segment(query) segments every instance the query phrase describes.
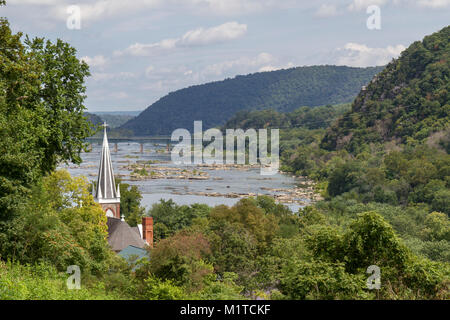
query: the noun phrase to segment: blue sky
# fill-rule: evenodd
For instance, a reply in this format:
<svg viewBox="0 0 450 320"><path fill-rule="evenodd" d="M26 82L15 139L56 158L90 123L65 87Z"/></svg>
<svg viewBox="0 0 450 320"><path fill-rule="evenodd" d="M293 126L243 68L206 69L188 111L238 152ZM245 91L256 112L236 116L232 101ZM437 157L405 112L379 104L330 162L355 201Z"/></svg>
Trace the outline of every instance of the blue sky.
<svg viewBox="0 0 450 320"><path fill-rule="evenodd" d="M88 80L86 105L89 111L107 111L142 110L169 92L189 86L232 77L236 75L306 65L329 64L356 66L384 65L413 42L448 25L450 14L450 0L242 0L89 0L7 0L7 7L0 8L0 15L8 18L14 31L21 31L32 36L42 36L53 40L61 38L77 48L79 57L89 63L92 75ZM370 15L366 11L371 4L380 7L381 30L368 30L366 22ZM72 4L80 7L81 29L70 29L66 26L70 15L67 10Z"/></svg>

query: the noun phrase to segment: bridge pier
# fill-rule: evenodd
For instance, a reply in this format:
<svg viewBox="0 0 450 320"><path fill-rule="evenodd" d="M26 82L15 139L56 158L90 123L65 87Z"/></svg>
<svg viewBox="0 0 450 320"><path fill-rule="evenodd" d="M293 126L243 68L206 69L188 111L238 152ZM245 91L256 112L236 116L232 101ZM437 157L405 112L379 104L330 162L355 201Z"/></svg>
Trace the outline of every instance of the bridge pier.
<svg viewBox="0 0 450 320"><path fill-rule="evenodd" d="M149 136L147 137L130 137L110 138L109 140L111 152L118 152L118 143L128 143L129 146L131 142L132 143L140 143L140 153L144 153L144 144L147 143L158 145L160 146L166 144L166 150L170 152L172 148L171 136ZM102 145L103 141L102 137L90 137L85 140L91 145L90 149L91 151L94 144Z"/></svg>

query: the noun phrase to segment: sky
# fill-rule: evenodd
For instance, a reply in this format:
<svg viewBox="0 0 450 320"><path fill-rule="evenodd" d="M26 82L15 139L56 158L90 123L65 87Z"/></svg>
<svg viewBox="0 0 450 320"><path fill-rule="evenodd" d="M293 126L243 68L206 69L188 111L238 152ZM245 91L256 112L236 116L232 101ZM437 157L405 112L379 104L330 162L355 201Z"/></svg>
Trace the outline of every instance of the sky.
<svg viewBox="0 0 450 320"><path fill-rule="evenodd" d="M0 16L7 17L14 32L22 32L33 37L38 36L53 40L62 39L76 48L78 57L89 64L91 75L87 80L87 97L85 104L89 112L130 111L142 110L172 91L194 85L231 78L238 75L309 65L343 65L359 67L385 65L412 43L449 25L450 9L450 0L131 0L7 0L7 7L0 7Z"/></svg>

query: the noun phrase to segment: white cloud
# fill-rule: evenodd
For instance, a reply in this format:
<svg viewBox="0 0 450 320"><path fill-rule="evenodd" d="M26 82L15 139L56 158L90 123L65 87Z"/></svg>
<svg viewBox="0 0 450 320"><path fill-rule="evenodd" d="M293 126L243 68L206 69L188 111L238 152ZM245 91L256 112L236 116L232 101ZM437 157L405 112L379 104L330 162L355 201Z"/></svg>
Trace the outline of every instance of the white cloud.
<svg viewBox="0 0 450 320"><path fill-rule="evenodd" d="M54 0L7 0L7 5L55 5L61 2L62 1Z"/></svg>
<svg viewBox="0 0 450 320"><path fill-rule="evenodd" d="M191 85L221 80L227 77L231 77L237 74L246 74L256 72L272 71L286 68L290 68L294 66L292 62L286 63L280 63L279 59L268 53L263 52L253 56L244 56L239 58L223 61L197 68L193 70L184 65L174 66L164 66L150 65L145 70L145 77L138 86L140 90L149 90L161 93L165 93Z"/></svg>
<svg viewBox="0 0 450 320"><path fill-rule="evenodd" d="M145 9L154 9L160 7L163 2L162 0L135 0L131 1L115 0L99 0L94 2L85 0L74 3L67 1L58 1L58 4L54 6L50 15L57 19L64 20L68 18L67 9L68 5L78 5L80 8L82 21L92 21L110 18L120 15L125 15ZM38 2L41 0L25 0L28 1L34 1Z"/></svg>
<svg viewBox="0 0 450 320"><path fill-rule="evenodd" d="M109 72L93 72L91 76L90 80L97 82L113 80L126 80L134 78L136 78L136 74L129 72L107 73Z"/></svg>
<svg viewBox="0 0 450 320"><path fill-rule="evenodd" d="M323 4L322 4L316 12L316 14L315 15L319 17L329 17L336 16L338 13L337 7L335 5Z"/></svg>
<svg viewBox="0 0 450 320"><path fill-rule="evenodd" d="M110 80L114 78L114 74L112 73L96 72L91 74L91 80L97 82Z"/></svg>
<svg viewBox="0 0 450 320"><path fill-rule="evenodd" d="M422 7L437 8L443 8L449 6L450 6L450 0L419 0L418 3L418 5Z"/></svg>
<svg viewBox="0 0 450 320"><path fill-rule="evenodd" d="M279 66L267 65L260 68L259 68L258 72L267 72L279 70L284 69L293 68L295 65L291 62L288 63L284 65Z"/></svg>
<svg viewBox="0 0 450 320"><path fill-rule="evenodd" d="M66 6L75 4L80 6L83 20L88 21L102 20L150 9L152 10L188 12L192 14L212 15L230 15L254 13L274 8L286 8L300 5L304 5L302 1L290 0L276 1L278 0L135 0L131 1L117 0L99 0L95 1L89 0L78 0L76 4L68 0L10 0L17 4L45 4L54 5L52 12L53 18L63 19L67 19Z"/></svg>
<svg viewBox="0 0 450 320"><path fill-rule="evenodd" d="M353 11L358 11L365 10L371 5L375 5L382 6L391 3L395 5L408 7L415 6L421 8L430 8L432 9L450 7L450 0L352 0L352 3L348 6L348 10Z"/></svg>
<svg viewBox="0 0 450 320"><path fill-rule="evenodd" d="M260 68L265 65L267 65L275 61L274 57L268 53L263 52L259 54L255 57L242 57L234 60L230 60L210 65L204 68L201 72L201 77L217 76L221 76L227 72L238 69L239 70L251 70L255 71L255 69ZM235 73L240 73L239 71Z"/></svg>
<svg viewBox="0 0 450 320"><path fill-rule="evenodd" d="M353 0L351 4L347 8L351 11L355 11L366 10L369 6L373 5L377 5L380 6L384 5L389 1L387 0Z"/></svg>
<svg viewBox="0 0 450 320"><path fill-rule="evenodd" d="M211 43L222 42L238 38L244 35L247 31L247 25L234 22L228 22L221 25L207 29L201 28L189 31L183 35L180 41L182 45L205 45Z"/></svg>
<svg viewBox="0 0 450 320"><path fill-rule="evenodd" d="M234 22L228 22L218 26L205 29L204 28L200 28L186 32L182 37L166 39L155 43L148 44L136 43L130 46L126 49L122 51L117 51L113 54L116 56L126 55L137 56L149 56L177 48L184 47L200 46L232 40L242 37L247 31L247 25Z"/></svg>
<svg viewBox="0 0 450 320"><path fill-rule="evenodd" d="M93 57L85 56L80 59L85 62L92 68L103 68L107 63L107 58L106 58L102 55L97 55Z"/></svg>
<svg viewBox="0 0 450 320"><path fill-rule="evenodd" d="M403 45L389 46L385 48L371 48L366 45L362 44L354 43L348 43L342 48L338 48L338 52L341 56L337 58L337 65L344 65L356 67L377 66L385 65L393 59L391 58L397 58L400 54L400 53L407 48Z"/></svg>
<svg viewBox="0 0 450 320"><path fill-rule="evenodd" d="M209 13L226 15L243 14L258 12L275 8L287 8L305 4L305 1L287 0L184 0L182 4L188 4L188 6L193 7L198 11L203 12L209 12Z"/></svg>
<svg viewBox="0 0 450 320"><path fill-rule="evenodd" d="M207 66L194 76L201 80L215 79L235 74L246 74L254 72L259 72L274 71L276 70L294 67L294 63L290 62L285 64L280 64L278 59L269 53L263 52L253 57L242 57L237 59L225 61L210 65Z"/></svg>
<svg viewBox="0 0 450 320"><path fill-rule="evenodd" d="M155 68L153 65L148 66L145 71L145 76L149 79L156 79L172 77L174 78L178 78L182 75L186 76L192 74L192 70L190 70L184 66L164 67Z"/></svg>

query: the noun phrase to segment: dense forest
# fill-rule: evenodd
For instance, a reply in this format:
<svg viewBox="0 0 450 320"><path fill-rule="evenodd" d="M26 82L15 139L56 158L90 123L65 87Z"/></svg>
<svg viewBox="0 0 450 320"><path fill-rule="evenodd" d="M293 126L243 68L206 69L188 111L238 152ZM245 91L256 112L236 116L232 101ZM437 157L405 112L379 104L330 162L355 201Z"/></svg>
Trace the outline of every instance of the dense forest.
<svg viewBox="0 0 450 320"><path fill-rule="evenodd" d="M399 58L388 65L359 95L351 105L329 106L313 108L303 107L289 113L281 113L271 110L238 113L226 123L225 128L246 128L257 127L280 128L280 148L283 166L282 170L311 178L317 181L317 189L326 199L314 206L333 226L330 235L324 237L323 241L332 247L339 237L331 241L331 234L349 226L353 220L369 212L386 222L410 254L425 258L426 264L434 261L444 276L442 292L449 293L450 236L450 166L449 145L450 140L449 101L449 82L450 26L418 42L413 43ZM346 258L335 258L335 249L323 251L327 261L346 261ZM441 235L427 233L434 228ZM367 246L360 238L361 249Z"/></svg>
<svg viewBox="0 0 450 320"><path fill-rule="evenodd" d="M391 63L378 75L371 81L366 90L361 91L352 106L352 110L333 125L327 133L322 143L322 147L329 150L344 149L354 153L361 152L370 143L392 142L393 144L406 143L410 145L421 142L433 135L437 143L444 137L448 146L450 114L450 67L449 63L450 55L450 27L446 27L438 33L425 37L422 42L418 41L414 43L402 53L399 59Z"/></svg>
<svg viewBox="0 0 450 320"><path fill-rule="evenodd" d="M266 196L243 199L233 206L179 205L170 200L154 204L147 212L140 204L141 196L137 187L121 183L121 207L126 220L134 226L144 214L154 217L155 248L149 250L150 259L126 262L108 247L106 215L90 194L91 185L85 177L71 177L67 171L55 169L62 162L80 163L80 152L86 148L84 139L93 134L92 125L84 114L85 80L89 75L88 66L76 58L76 50L61 40L54 42L39 38L32 39L12 32L6 18L0 18L0 214L0 299L345 299L450 299L450 257L449 184L448 123L440 123L448 114L448 98L440 107L441 113L429 107L430 120L412 118L407 124L414 128L419 123L429 133L416 136L405 131L396 139L371 140L359 126L348 128L348 144L334 145L335 126L327 127L330 119L351 117L358 110L359 98L351 105L325 106L314 108L303 107L292 112L262 111L236 115L230 122L236 125L290 126L281 134L283 170L312 177L325 200L294 212ZM448 28L425 39L422 46L415 44L388 68L398 69L408 61L407 56L431 41L435 49L428 52L429 62L416 72L416 77L408 92L419 99L433 95L435 85L448 84L448 59L436 65L434 58L443 49L449 57ZM66 269L71 265L79 265L82 271L81 290L68 290ZM367 267L377 264L381 271L381 287L377 290L367 289ZM436 68L442 71L440 79L423 77ZM361 143L358 148L352 147L352 130ZM387 89L399 79L385 79ZM369 133L371 122L363 120ZM445 87L435 93L440 97Z"/></svg>
<svg viewBox="0 0 450 320"><path fill-rule="evenodd" d="M102 123L106 122L110 128L117 128L119 127L134 117L130 115L126 114L103 113L99 114L86 112L85 115L88 119L91 122L95 125L104 124Z"/></svg>
<svg viewBox="0 0 450 320"><path fill-rule="evenodd" d="M383 67L355 68L340 66L311 66L268 72L257 73L190 87L173 92L162 98L150 106L137 117L129 121L120 128L130 130L137 136L148 135L170 135L176 128L184 128L192 130L194 120L202 120L204 129L222 125L239 110L252 110L273 109L279 111L287 112L304 105L311 106L316 106L351 102L358 93L362 86L366 85L377 73L381 71Z"/></svg>

